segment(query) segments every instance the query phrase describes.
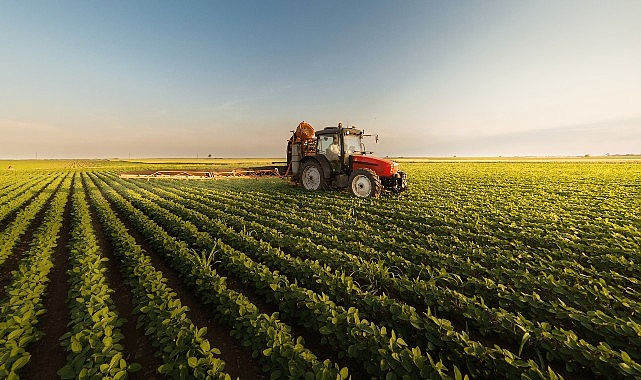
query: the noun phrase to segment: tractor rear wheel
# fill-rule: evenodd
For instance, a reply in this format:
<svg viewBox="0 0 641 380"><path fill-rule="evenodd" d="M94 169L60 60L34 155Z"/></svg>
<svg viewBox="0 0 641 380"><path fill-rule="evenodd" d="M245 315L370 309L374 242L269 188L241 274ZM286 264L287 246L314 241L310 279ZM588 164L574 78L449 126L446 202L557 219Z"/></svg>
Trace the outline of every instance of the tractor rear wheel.
<svg viewBox="0 0 641 380"><path fill-rule="evenodd" d="M327 186L327 182L323 174L322 166L315 160L311 160L304 163L302 169L300 181L303 187L307 190L313 191L324 190Z"/></svg>
<svg viewBox="0 0 641 380"><path fill-rule="evenodd" d="M349 188L351 193L358 197L372 197L376 198L380 196L382 189L381 181L378 175L371 169L358 169L353 171L349 178Z"/></svg>

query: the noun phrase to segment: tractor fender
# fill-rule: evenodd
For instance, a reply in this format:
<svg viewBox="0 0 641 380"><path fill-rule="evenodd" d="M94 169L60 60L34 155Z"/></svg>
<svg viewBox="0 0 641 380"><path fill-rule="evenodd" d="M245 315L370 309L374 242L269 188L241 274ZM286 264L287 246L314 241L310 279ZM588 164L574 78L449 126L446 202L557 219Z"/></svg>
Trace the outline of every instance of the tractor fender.
<svg viewBox="0 0 641 380"><path fill-rule="evenodd" d="M301 169L305 163L311 160L313 160L317 161L320 165L323 171L323 176L327 179L331 178L332 174L332 171L331 166L328 159L323 155L316 155L312 156L308 156L302 159L301 162Z"/></svg>

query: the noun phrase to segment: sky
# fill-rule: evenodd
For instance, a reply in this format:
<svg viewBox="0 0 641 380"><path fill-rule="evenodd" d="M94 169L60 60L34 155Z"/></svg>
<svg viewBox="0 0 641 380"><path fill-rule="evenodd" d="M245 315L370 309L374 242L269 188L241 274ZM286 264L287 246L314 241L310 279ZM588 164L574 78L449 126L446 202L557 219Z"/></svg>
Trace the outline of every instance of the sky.
<svg viewBox="0 0 641 380"><path fill-rule="evenodd" d="M365 143L379 156L504 156L595 155L641 153L641 1L493 1L118 1L0 1L0 159L37 158L235 157L283 157L290 133L303 119L318 129L341 122L380 136Z"/></svg>

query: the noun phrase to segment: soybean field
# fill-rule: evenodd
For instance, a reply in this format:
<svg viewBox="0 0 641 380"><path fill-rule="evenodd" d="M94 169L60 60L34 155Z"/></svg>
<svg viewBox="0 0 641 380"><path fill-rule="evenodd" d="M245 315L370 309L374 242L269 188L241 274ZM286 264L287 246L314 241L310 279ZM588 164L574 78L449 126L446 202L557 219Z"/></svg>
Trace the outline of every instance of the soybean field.
<svg viewBox="0 0 641 380"><path fill-rule="evenodd" d="M588 161L408 161L400 163L408 175L409 189L401 194L385 194L377 199L352 197L347 191L307 192L283 179L159 180L125 180L117 175L125 169L142 168L149 164L88 161L21 167L18 162L0 175L0 378L48 379L157 378L206 379L628 379L641 378L641 160Z"/></svg>

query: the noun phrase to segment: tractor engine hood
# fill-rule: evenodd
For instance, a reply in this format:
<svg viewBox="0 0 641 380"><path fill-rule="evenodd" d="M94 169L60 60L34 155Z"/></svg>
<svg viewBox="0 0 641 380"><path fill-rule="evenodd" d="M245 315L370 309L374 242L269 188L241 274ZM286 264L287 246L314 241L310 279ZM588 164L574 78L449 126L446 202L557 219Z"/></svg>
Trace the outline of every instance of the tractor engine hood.
<svg viewBox="0 0 641 380"><path fill-rule="evenodd" d="M352 156L352 170L363 169L370 169L374 171L379 177L389 177L397 173L399 164L390 160L389 160L376 157L355 155L356 156Z"/></svg>

